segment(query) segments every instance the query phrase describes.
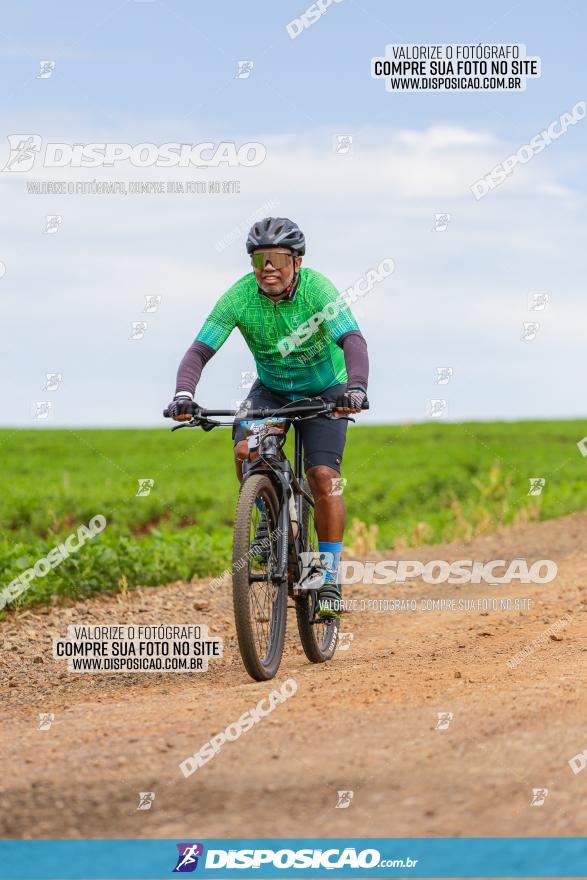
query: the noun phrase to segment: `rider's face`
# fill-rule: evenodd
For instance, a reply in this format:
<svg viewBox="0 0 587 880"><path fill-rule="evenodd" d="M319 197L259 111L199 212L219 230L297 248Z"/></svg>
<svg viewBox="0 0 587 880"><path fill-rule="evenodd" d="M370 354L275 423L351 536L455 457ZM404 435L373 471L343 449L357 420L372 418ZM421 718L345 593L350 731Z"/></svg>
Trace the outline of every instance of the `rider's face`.
<svg viewBox="0 0 587 880"><path fill-rule="evenodd" d="M278 297L283 294L285 290L292 281L294 273L294 259L291 258L291 252L286 248L274 248L267 252L268 256L262 269L253 268L258 286L267 294ZM271 262L269 255L274 253L289 255L286 266L282 268L275 268ZM302 257L295 257L295 271L298 272L302 262ZM258 249L255 253L262 251L264 249Z"/></svg>

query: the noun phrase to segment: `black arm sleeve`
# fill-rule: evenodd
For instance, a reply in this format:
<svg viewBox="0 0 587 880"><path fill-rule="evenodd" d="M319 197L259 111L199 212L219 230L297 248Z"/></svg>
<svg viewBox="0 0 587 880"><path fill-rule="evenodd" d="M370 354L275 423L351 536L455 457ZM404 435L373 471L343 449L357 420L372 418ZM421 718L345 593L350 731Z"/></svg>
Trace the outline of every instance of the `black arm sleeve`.
<svg viewBox="0 0 587 880"><path fill-rule="evenodd" d="M362 388L366 393L368 383L369 365L367 345L366 341L359 331L352 331L342 335L336 342L343 350L348 380L348 385Z"/></svg>
<svg viewBox="0 0 587 880"><path fill-rule="evenodd" d="M188 391L193 395L201 375L202 370L205 365L216 352L212 347L202 342L194 341L184 356L180 364L178 371L176 385L176 394L180 391Z"/></svg>

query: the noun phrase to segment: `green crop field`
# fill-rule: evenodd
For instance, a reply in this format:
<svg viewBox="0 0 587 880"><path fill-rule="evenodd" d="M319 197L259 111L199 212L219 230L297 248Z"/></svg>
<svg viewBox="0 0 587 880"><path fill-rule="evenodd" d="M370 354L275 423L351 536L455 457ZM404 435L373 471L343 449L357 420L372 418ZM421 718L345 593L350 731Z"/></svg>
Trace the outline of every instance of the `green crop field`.
<svg viewBox="0 0 587 880"><path fill-rule="evenodd" d="M156 585L180 579L219 574L230 564L232 524L238 486L234 472L230 431L106 430L7 430L0 430L0 447L4 477L0 505L0 590L97 513L107 518L107 528L44 577L36 577L27 591L8 607L46 600L55 593L76 597L138 585ZM576 446L587 430L583 421L540 421L512 423L423 424L396 426L350 426L343 473L348 480L344 493L348 514L345 548L357 553L445 541L494 530L499 524L514 524L560 516L587 507L587 462ZM541 496L529 496L530 477L546 479ZM150 494L136 496L140 479L154 480Z"/></svg>

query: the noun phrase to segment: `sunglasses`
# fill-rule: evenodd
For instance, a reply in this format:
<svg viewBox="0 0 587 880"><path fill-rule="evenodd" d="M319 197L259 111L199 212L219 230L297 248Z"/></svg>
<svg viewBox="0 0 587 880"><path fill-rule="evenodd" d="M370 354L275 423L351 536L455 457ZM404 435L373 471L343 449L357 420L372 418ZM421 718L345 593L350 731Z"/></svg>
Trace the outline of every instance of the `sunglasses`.
<svg viewBox="0 0 587 880"><path fill-rule="evenodd" d="M271 250L257 252L251 255L251 262L253 267L259 270L264 268L266 263L270 262L274 269L283 269L291 265L292 255L287 253L277 253Z"/></svg>

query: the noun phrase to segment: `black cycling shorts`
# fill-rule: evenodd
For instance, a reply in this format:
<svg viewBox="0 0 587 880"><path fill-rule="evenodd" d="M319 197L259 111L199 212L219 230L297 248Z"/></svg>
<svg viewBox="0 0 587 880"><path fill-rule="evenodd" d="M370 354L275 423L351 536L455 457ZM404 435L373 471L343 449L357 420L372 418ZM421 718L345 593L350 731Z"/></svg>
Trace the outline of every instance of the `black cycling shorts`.
<svg viewBox="0 0 587 880"><path fill-rule="evenodd" d="M340 472L348 424L347 418L331 419L323 415L300 422L303 448L304 471L316 465L325 465ZM251 408L269 407L278 409L287 404L292 404L291 400L269 389L257 379L250 390L247 399ZM337 384L316 395L327 400L334 400L346 391L346 384ZM240 426L239 420L235 420L232 432L234 444L246 438L246 429Z"/></svg>

